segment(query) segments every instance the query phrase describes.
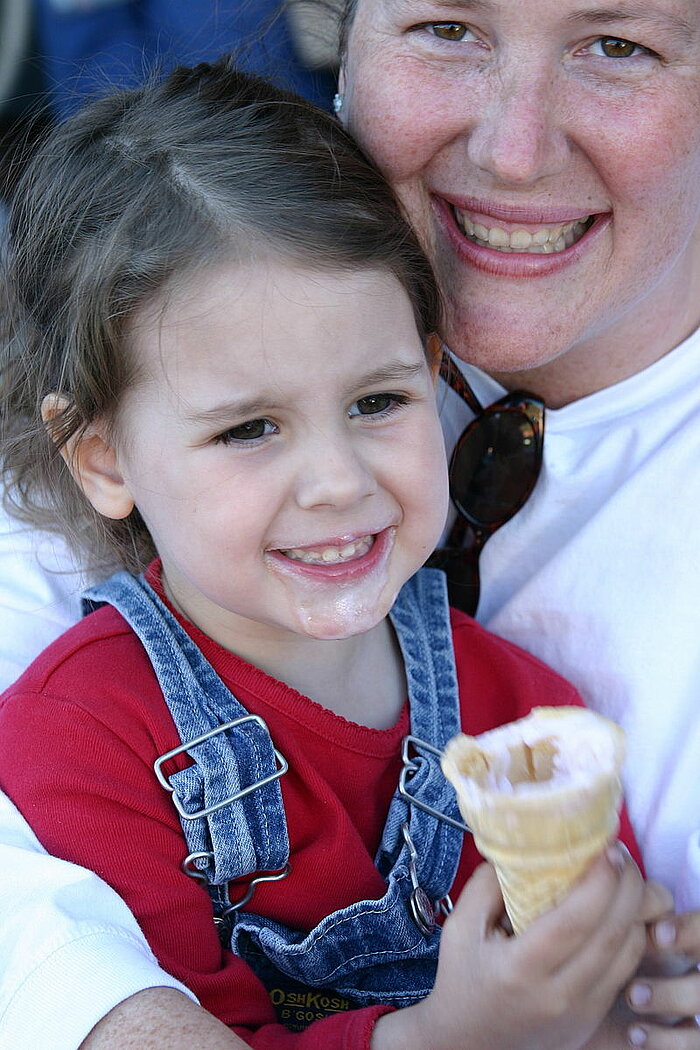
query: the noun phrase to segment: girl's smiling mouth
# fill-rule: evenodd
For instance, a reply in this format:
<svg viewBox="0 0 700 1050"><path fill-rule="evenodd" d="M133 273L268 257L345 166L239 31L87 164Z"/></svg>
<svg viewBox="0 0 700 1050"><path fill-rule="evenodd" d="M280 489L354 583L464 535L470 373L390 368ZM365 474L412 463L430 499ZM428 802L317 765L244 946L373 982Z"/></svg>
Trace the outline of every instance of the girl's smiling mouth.
<svg viewBox="0 0 700 1050"><path fill-rule="evenodd" d="M366 533L353 538L323 541L313 546L268 549L267 555L273 557L278 567L283 567L287 572L307 574L320 578L346 578L359 575L371 570L387 557L393 547L396 530L394 525L373 533Z"/></svg>
<svg viewBox="0 0 700 1050"><path fill-rule="evenodd" d="M342 545L323 545L313 548L295 548L279 551L291 560L297 560L306 564L321 565L330 565L357 559L367 554L374 544L375 535L368 535Z"/></svg>

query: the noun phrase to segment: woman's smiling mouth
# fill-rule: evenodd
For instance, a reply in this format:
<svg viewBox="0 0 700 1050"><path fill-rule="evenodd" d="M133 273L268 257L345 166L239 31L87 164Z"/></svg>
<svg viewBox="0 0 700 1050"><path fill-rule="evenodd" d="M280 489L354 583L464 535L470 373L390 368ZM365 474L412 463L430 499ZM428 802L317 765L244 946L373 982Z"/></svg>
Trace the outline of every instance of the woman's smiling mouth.
<svg viewBox="0 0 700 1050"><path fill-rule="evenodd" d="M482 215L477 217L452 206L451 210L457 224L468 240L479 246L506 253L531 254L553 254L562 252L577 242L590 227L595 219L594 215L585 216L569 222L546 225L524 224L511 228L497 224L494 220Z"/></svg>

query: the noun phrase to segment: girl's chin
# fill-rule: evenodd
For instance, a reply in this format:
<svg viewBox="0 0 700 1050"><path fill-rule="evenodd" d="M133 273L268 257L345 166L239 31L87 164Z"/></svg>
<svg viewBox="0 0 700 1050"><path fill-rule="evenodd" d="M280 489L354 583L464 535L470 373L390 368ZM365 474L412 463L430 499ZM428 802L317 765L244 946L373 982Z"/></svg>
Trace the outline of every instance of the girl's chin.
<svg viewBox="0 0 700 1050"><path fill-rule="evenodd" d="M342 640L366 633L375 627L386 618L396 595L391 595L388 599L383 595L369 596L348 592L336 595L333 600L320 603L308 601L297 607L295 611L298 633L320 640Z"/></svg>

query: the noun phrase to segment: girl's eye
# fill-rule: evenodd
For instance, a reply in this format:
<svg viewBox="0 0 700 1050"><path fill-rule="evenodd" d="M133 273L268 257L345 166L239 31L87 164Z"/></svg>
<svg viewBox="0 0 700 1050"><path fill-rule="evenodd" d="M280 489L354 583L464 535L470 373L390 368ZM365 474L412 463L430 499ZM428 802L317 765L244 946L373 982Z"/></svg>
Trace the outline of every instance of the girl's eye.
<svg viewBox="0 0 700 1050"><path fill-rule="evenodd" d="M244 442L253 441L269 435L276 432L276 427L271 421L263 418L247 421L244 423L229 429L217 436L216 442L223 444L231 444L237 442Z"/></svg>
<svg viewBox="0 0 700 1050"><path fill-rule="evenodd" d="M592 46L594 53L601 54L607 58L620 59L628 58L643 54L650 54L649 50L642 46L628 40L611 36L602 37L595 41Z"/></svg>
<svg viewBox="0 0 700 1050"><path fill-rule="evenodd" d="M443 40L450 41L462 41L470 32L468 28L465 24L458 22L439 22L426 24L426 28L435 36Z"/></svg>
<svg viewBox="0 0 700 1050"><path fill-rule="evenodd" d="M401 406L407 404L409 400L406 396L392 393L378 393L359 398L349 409L349 417L376 415L392 411Z"/></svg>

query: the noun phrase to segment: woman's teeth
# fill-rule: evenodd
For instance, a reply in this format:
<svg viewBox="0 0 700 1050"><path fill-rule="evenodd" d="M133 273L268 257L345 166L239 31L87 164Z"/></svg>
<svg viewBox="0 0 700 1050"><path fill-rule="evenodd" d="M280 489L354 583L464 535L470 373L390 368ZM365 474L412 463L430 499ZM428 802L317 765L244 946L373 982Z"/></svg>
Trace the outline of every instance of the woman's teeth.
<svg viewBox="0 0 700 1050"><path fill-rule="evenodd" d="M335 545L317 549L291 549L280 551L288 558L308 564L320 565L335 564L364 556L371 548L374 542L374 536L367 536L339 547Z"/></svg>
<svg viewBox="0 0 700 1050"><path fill-rule="evenodd" d="M455 218L463 233L475 244L508 253L550 254L563 251L581 238L583 234L593 222L593 216L571 222L550 227L541 226L534 232L521 228L513 231L507 231L498 226L488 228L479 223L474 222L466 215L454 209Z"/></svg>

